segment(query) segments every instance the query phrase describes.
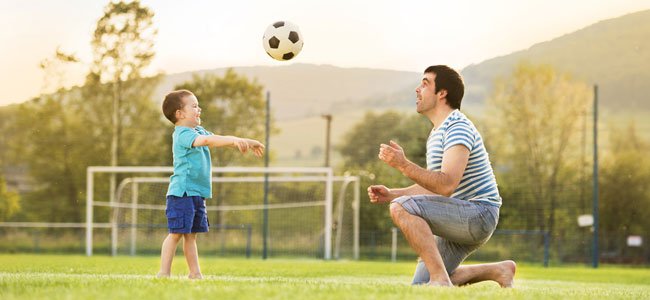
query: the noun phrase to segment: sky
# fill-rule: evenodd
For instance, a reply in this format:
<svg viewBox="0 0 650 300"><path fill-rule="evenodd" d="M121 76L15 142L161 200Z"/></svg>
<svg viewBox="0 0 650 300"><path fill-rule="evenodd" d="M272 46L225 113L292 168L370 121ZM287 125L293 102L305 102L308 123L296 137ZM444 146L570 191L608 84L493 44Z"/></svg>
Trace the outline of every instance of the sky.
<svg viewBox="0 0 650 300"><path fill-rule="evenodd" d="M650 8L649 0L493 0L489 1L389 0L240 0L234 1L212 0L142 0L141 3L155 11L154 25L158 30L155 49L156 55L147 73L163 72L169 74L196 70L255 65L271 66L297 63L326 64L342 67L357 67L421 72L427 65L446 64L458 69L498 56L505 55L583 28L599 21ZM56 87L81 84L92 59L91 38L98 19L102 16L108 0L0 0L0 106L24 101ZM302 52L289 62L274 61L262 50L261 37L267 26L278 20L288 20L298 25L305 42ZM78 56L82 62L64 68L59 75L46 74L39 67L40 62L53 56L57 48Z"/></svg>

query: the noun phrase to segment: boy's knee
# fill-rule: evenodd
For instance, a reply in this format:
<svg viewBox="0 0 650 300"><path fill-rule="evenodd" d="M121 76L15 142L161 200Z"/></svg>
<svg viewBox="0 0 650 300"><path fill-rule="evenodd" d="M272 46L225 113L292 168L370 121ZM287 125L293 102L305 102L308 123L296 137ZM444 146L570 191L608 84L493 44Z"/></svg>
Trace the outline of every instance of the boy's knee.
<svg viewBox="0 0 650 300"><path fill-rule="evenodd" d="M187 234L183 234L183 238L186 240L195 240L197 235L196 233L189 233Z"/></svg>
<svg viewBox="0 0 650 300"><path fill-rule="evenodd" d="M179 233L169 233L168 237L172 240L176 242L180 241L180 240L183 236L183 234Z"/></svg>

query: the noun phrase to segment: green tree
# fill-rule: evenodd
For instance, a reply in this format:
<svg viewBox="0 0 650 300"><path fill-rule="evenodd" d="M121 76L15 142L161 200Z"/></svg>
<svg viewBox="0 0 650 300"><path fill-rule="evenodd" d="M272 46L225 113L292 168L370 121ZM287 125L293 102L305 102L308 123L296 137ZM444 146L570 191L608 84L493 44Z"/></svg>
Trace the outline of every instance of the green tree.
<svg viewBox="0 0 650 300"><path fill-rule="evenodd" d="M6 221L15 214L20 211L20 199L19 195L15 192L8 190L3 176L0 173L0 221Z"/></svg>
<svg viewBox="0 0 650 300"><path fill-rule="evenodd" d="M650 144L640 138L633 123L626 129L612 129L608 146L609 151L605 153L600 180L600 212L601 220L600 224L603 234L608 238L604 238L604 245L608 251L614 251L624 253L630 249L625 246L627 235L643 235L647 238L647 230L650 226L650 214L647 209L650 205L650 163L647 158L647 154L650 153Z"/></svg>
<svg viewBox="0 0 650 300"><path fill-rule="evenodd" d="M152 95L162 76L143 78L141 73L153 56L152 45L155 32L151 27L152 12L136 3L111 3L107 6L104 17L99 20L93 42L95 58L84 86L67 90L60 88L66 71L61 66L76 61L75 57L58 50L53 57L42 61L41 66L45 72L44 90L56 89L54 93L43 93L40 97L17 106L8 118L12 120L10 124L3 124L3 130L8 129L11 147L10 153L3 153L3 158L14 158L14 164L25 165L35 184L32 191L23 196L23 203L26 218L32 220L78 222L83 218L85 194L86 168L91 165L108 165L111 161L111 153L121 153L118 163L128 165L160 165L165 161L164 154L170 150L163 146L165 128L161 114L152 99ZM110 191L109 184L98 182L96 186L98 194ZM119 136L119 148L112 148L117 146L115 136Z"/></svg>
<svg viewBox="0 0 650 300"><path fill-rule="evenodd" d="M531 229L548 231L554 234L558 220L569 223L568 213L564 209L576 200L567 196L573 183L577 181L577 169L580 164L578 138L580 121L588 102L592 98L590 89L586 84L572 79L569 75L557 72L551 66L522 63L518 65L510 77L497 81L494 93L488 101L489 108L487 121L489 125L485 133L492 162L495 167L501 195L504 199L501 222L506 228Z"/></svg>
<svg viewBox="0 0 650 300"><path fill-rule="evenodd" d="M128 3L123 1L111 2L105 7L104 14L97 22L92 42L94 57L94 61L87 82L95 86L99 83L109 83L110 89L110 98L112 103L110 155L110 165L115 166L122 163L120 141L124 138L123 127L133 125L128 123L133 119L133 112L137 111L138 103L143 104L151 99L142 98L138 91L127 86L126 81L135 82L142 77L142 72L150 63L154 56L154 41L157 31L153 26L153 11L143 6L137 0ZM111 196L115 183L116 177L111 175ZM109 90L103 91L108 94Z"/></svg>
<svg viewBox="0 0 650 300"><path fill-rule="evenodd" d="M337 149L344 158L342 169L356 175L361 175L361 187L364 192L367 186L374 184L381 184L391 187L404 187L414 183L394 169L388 166L377 158L380 144L393 140L400 144L404 149L408 158L422 167L426 167L426 140L432 128L431 123L425 118L416 114L404 114L393 111L388 111L380 114L370 112L348 132L344 136ZM362 198L360 210L360 221L364 230L375 230L386 233L392 226L386 205L372 205L362 193Z"/></svg>

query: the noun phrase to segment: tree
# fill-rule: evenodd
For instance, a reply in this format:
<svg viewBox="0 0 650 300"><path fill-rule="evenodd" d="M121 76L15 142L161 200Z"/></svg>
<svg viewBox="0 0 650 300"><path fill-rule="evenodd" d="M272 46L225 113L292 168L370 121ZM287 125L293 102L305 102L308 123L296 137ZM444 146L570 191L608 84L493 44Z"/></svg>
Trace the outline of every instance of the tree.
<svg viewBox="0 0 650 300"><path fill-rule="evenodd" d="M0 221L6 221L12 216L17 213L21 209L20 204L20 199L19 195L15 192L8 190L4 179L0 173Z"/></svg>
<svg viewBox="0 0 650 300"><path fill-rule="evenodd" d="M502 210L502 223L508 223L515 228L534 229L548 231L554 234L558 214L561 208L576 200L564 195L576 180L576 171L579 166L577 136L579 132L578 126L591 97L590 89L586 84L572 79L569 75L557 72L551 66L522 63L518 65L510 77L497 82L494 92L488 101L490 109L487 115L489 125L486 134L490 143L489 148L497 174L501 194L506 204Z"/></svg>
<svg viewBox="0 0 650 300"><path fill-rule="evenodd" d="M426 168L426 140L432 128L431 123L423 117L416 114L406 115L391 110L380 114L370 112L346 134L336 149L343 155L343 169L353 174L361 175L361 186L364 191L367 186L374 184L381 184L391 187L404 187L414 183L409 179L403 176L397 171L379 160L377 156L380 143L388 143L391 139L399 143L404 149L408 158L415 163ZM387 232L392 225L387 207L372 204L367 201L361 201L360 214L360 222L365 230L377 230L381 232Z"/></svg>
<svg viewBox="0 0 650 300"><path fill-rule="evenodd" d="M609 150L604 158L600 180L601 184L600 189L601 193L600 210L602 234L608 236L603 241L608 251L625 252L627 248L625 239L630 235L647 235L647 230L650 226L650 214L647 209L650 205L650 189L647 184L650 180L650 163L647 159L647 155L650 151L650 144L639 137L633 123L626 129L613 129L610 135Z"/></svg>
<svg viewBox="0 0 650 300"><path fill-rule="evenodd" d="M157 31L153 26L153 19L154 13L149 8L142 6L138 0L127 3L123 1L117 2L111 2L106 6L104 15L98 20L92 43L94 55L94 60L88 80L92 84L110 82L112 96L111 138L110 149L111 156L110 165L115 166L120 164L120 141L122 137L122 128L126 121L123 114L122 102L126 99L130 100L128 108L140 99L127 94L124 82L133 81L142 77L142 71L149 65L155 54L153 49L154 41ZM115 182L115 176L111 176L111 197Z"/></svg>

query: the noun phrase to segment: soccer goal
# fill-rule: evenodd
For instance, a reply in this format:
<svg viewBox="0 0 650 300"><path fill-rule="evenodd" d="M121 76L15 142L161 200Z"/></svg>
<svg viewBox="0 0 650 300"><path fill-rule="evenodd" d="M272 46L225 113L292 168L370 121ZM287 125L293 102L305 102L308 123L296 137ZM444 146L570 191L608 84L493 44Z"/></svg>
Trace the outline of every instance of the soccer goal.
<svg viewBox="0 0 650 300"><path fill-rule="evenodd" d="M331 168L249 167L212 167L213 198L206 201L211 231L198 237L199 248L202 253L227 256L256 255L279 257L318 257L326 259L347 257L358 260L359 244L359 178L355 176L334 176ZM95 252L108 253L112 255L131 255L159 253L161 243L167 233L165 210L166 192L173 167L122 167L92 166L87 168L86 253L89 257ZM111 188L110 184L114 175L118 186Z"/></svg>

